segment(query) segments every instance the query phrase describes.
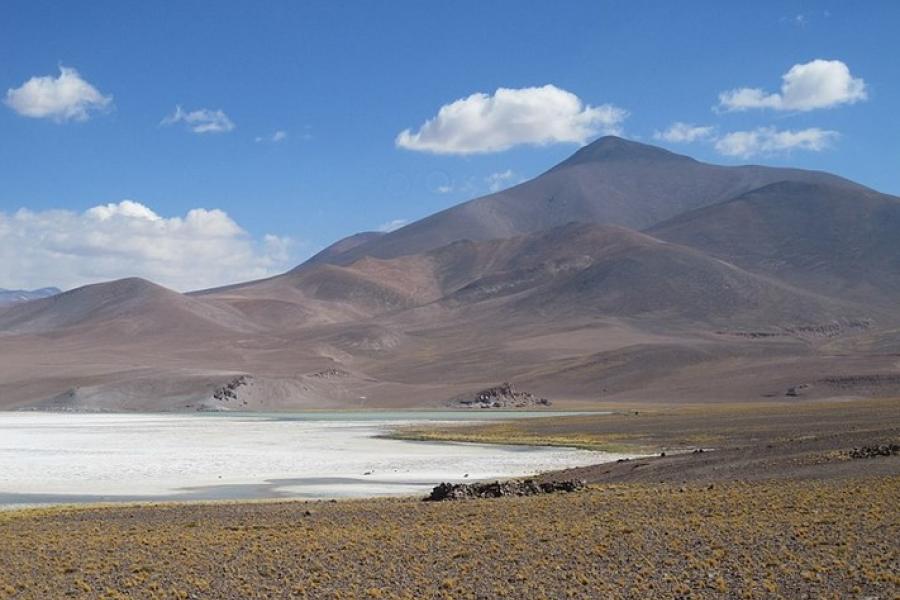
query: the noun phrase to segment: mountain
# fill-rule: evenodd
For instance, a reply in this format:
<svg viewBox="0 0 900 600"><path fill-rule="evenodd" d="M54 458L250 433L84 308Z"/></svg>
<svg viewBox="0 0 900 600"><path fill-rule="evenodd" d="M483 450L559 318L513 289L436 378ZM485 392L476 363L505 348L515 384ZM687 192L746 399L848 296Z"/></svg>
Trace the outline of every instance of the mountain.
<svg viewBox="0 0 900 600"><path fill-rule="evenodd" d="M182 294L136 278L87 286L51 297L0 308L0 408L35 407L74 410L268 410L315 408L445 406L450 400L507 381L565 407L593 407L599 402L706 402L803 396L826 398L900 394L900 309L895 300L900 289L900 213L897 199L833 175L802 170L709 165L651 146L606 136L530 182L449 209L391 233L364 232L339 241L291 271L268 279Z"/></svg>
<svg viewBox="0 0 900 600"><path fill-rule="evenodd" d="M388 259L364 257L346 265L312 264L271 279L233 288L203 292L193 297L233 307L261 325L280 312L274 302L292 302L309 325L314 314L319 323L338 323L373 318L431 304L449 309L480 310L480 305L504 303L507 321L520 315L527 319L554 318L561 313L579 316L615 316L662 315L671 321L780 323L791 325L823 321L849 315L855 311L779 281L760 276L687 247L666 242L632 230L616 226L574 223L506 239L478 241L462 240L424 253Z"/></svg>
<svg viewBox="0 0 900 600"><path fill-rule="evenodd" d="M49 297L62 292L57 287L48 287L34 290L10 290L0 288L0 306L37 299Z"/></svg>
<svg viewBox="0 0 900 600"><path fill-rule="evenodd" d="M766 273L821 292L862 301L896 305L900 288L900 198L875 192L822 183L784 181L761 187L724 202L682 214L649 229L648 233L669 241L689 246L754 271Z"/></svg>
<svg viewBox="0 0 900 600"><path fill-rule="evenodd" d="M383 232L370 231L354 234L346 237L330 245L306 261L310 264L324 262L330 262L347 253L361 245L376 240L385 235Z"/></svg>
<svg viewBox="0 0 900 600"><path fill-rule="evenodd" d="M863 316L865 311L800 290L780 281L757 275L687 247L662 241L648 235L620 227L585 224L571 224L561 227L504 241L471 243L473 253L485 255L480 262L487 265L472 281L450 292L446 299L451 302L473 304L507 298L513 305L504 309L511 314L535 318L556 319L560 317L621 317L662 320L672 324L683 322L728 325L749 324L792 327ZM447 250L438 250L433 253L442 256Z"/></svg>
<svg viewBox="0 0 900 600"><path fill-rule="evenodd" d="M190 333L211 333L224 329L242 330L247 328L236 312L230 312L201 302L143 279L129 278L106 283L90 285L48 297L10 306L0 312L0 331L9 334L51 334L59 336L71 331L96 330L106 335L122 334L149 336L157 336L168 331L177 331L181 336Z"/></svg>
<svg viewBox="0 0 900 600"><path fill-rule="evenodd" d="M707 164L662 149L612 136L606 136L580 149L573 156L534 179L508 189L458 205L389 233L356 245L326 259L344 264L365 255L384 258L420 253L461 239L484 240L510 237L576 222L620 225L639 231L689 210L718 203L768 184L780 181L822 182L860 192L866 188L827 173L756 166L727 167Z"/></svg>

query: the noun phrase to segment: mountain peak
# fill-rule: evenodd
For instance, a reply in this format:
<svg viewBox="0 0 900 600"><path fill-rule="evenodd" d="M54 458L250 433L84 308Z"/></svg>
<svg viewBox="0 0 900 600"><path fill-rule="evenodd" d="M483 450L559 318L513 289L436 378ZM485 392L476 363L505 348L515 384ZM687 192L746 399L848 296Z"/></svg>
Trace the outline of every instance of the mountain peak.
<svg viewBox="0 0 900 600"><path fill-rule="evenodd" d="M662 148L626 139L617 136L609 135L599 138L578 150L570 157L551 170L587 163L625 160L648 161L695 161L689 157L671 152Z"/></svg>
<svg viewBox="0 0 900 600"><path fill-rule="evenodd" d="M55 287L47 287L33 290L15 289L6 289L0 288L0 306L49 297L61 293L61 290Z"/></svg>

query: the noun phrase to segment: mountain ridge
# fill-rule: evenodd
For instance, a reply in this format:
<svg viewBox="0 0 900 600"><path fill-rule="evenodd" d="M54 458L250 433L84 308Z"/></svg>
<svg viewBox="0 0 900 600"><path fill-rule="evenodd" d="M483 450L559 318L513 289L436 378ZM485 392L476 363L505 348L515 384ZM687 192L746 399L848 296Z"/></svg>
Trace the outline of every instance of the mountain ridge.
<svg viewBox="0 0 900 600"><path fill-rule="evenodd" d="M339 240L296 268L271 278L183 294L134 278L82 287L53 297L0 308L0 407L49 407L80 410L286 410L301 407L432 407L506 380L562 406L589 408L600 402L709 402L771 398L798 389L810 397L833 398L900 393L900 364L900 309L894 300L900 291L900 216L898 199L830 174L753 166L713 166L658 148L614 138L602 138L529 182L453 207L391 233L365 232ZM215 394L238 380L235 394Z"/></svg>
<svg viewBox="0 0 900 600"><path fill-rule="evenodd" d="M645 229L685 211L720 202L765 185L781 180L824 181L858 190L869 189L840 177L822 172L748 165L732 167L708 164L656 147L606 135L580 149L571 157L531 180L501 191L456 205L379 237L354 246L348 250L330 257L333 262L345 263L363 255L387 258L422 252L461 239L479 240L509 237L571 222L580 222L619 225L638 230Z"/></svg>
<svg viewBox="0 0 900 600"><path fill-rule="evenodd" d="M32 290L16 289L17 290L0 288L0 306L37 299L53 296L62 292L59 288L53 287L46 287Z"/></svg>

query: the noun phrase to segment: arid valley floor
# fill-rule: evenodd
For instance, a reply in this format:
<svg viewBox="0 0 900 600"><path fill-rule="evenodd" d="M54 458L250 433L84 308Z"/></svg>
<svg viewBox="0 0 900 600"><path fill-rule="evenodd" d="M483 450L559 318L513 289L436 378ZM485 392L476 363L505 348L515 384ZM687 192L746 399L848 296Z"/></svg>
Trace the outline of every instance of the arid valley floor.
<svg viewBox="0 0 900 600"><path fill-rule="evenodd" d="M554 418L399 433L408 436L506 441L510 436L535 443L619 446L665 451L667 455L553 474L545 478L584 478L591 484L587 491L553 495L427 503L418 498L308 502L271 502L74 507L0 512L0 598L527 598L897 598L900 593L900 455L864 456L853 450L900 443L900 399L878 401L775 404L765 406L659 407L623 410L607 415Z"/></svg>

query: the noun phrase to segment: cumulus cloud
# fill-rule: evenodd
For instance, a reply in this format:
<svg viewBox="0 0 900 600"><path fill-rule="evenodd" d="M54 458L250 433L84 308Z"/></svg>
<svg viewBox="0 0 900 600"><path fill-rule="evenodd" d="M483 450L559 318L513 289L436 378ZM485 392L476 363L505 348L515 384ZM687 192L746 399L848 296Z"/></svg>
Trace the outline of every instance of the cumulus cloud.
<svg viewBox="0 0 900 600"><path fill-rule="evenodd" d="M769 93L759 88L740 88L724 92L719 95L719 109L726 111L741 111L757 108L767 108L777 110L808 111L823 108L829 108L844 104L851 104L867 99L866 84L862 78L854 78L846 64L838 60L826 60L818 59L807 63L794 65L789 71L782 76L782 85L779 93Z"/></svg>
<svg viewBox="0 0 900 600"><path fill-rule="evenodd" d="M262 142L266 142L277 143L285 140L288 136L287 132L282 130L277 130L273 134L265 136L258 136L254 139L257 143Z"/></svg>
<svg viewBox="0 0 900 600"><path fill-rule="evenodd" d="M713 126L700 126L682 122L676 122L663 131L656 131L653 135L653 139L675 143L691 143L691 142L708 140L714 137L715 129Z"/></svg>
<svg viewBox="0 0 900 600"><path fill-rule="evenodd" d="M70 121L86 121L91 113L108 109L112 104L112 96L103 95L99 90L82 78L74 68L59 66L60 74L55 78L51 75L31 78L18 88L7 89L5 104L20 115L35 118L47 118L59 123Z"/></svg>
<svg viewBox="0 0 900 600"><path fill-rule="evenodd" d="M397 136L395 142L397 146L405 149L443 154L463 154L499 152L521 144L542 145L565 142L583 144L590 138L601 133L620 133L622 123L629 114L625 110L609 104L594 106L587 105L575 94L552 85L519 89L499 88L494 94L476 93L441 107L436 116L424 123L416 132L406 129Z"/></svg>
<svg viewBox="0 0 900 600"><path fill-rule="evenodd" d="M141 203L125 200L120 202L95 206L81 213L64 210L32 211L23 209L11 214L0 212L0 288L32 288L53 285L65 288L125 277L139 276L178 290L199 289L274 275L290 267L291 239L270 235L255 240L222 210L191 209L183 216L164 218Z"/></svg>
<svg viewBox="0 0 900 600"><path fill-rule="evenodd" d="M769 155L794 150L821 151L829 147L839 136L839 132L812 128L794 131L790 130L778 130L773 127L761 127L750 131L738 131L729 133L719 138L715 143L716 150L723 155L736 157L747 158L759 155Z"/></svg>
<svg viewBox="0 0 900 600"><path fill-rule="evenodd" d="M166 117L161 121L161 125L171 125L182 122L192 131L199 134L208 133L219 133L230 132L235 128L235 124L231 120L221 109L217 110L212 110L204 108L192 111L184 111L181 106L177 105L174 113Z"/></svg>
<svg viewBox="0 0 900 600"><path fill-rule="evenodd" d="M496 172L489 175L485 179L491 192L496 192L507 186L516 174L512 170L508 170L500 172Z"/></svg>
<svg viewBox="0 0 900 600"><path fill-rule="evenodd" d="M409 219L394 219L394 220L384 223L377 228L377 231L387 233L393 231L402 227L409 223Z"/></svg>

